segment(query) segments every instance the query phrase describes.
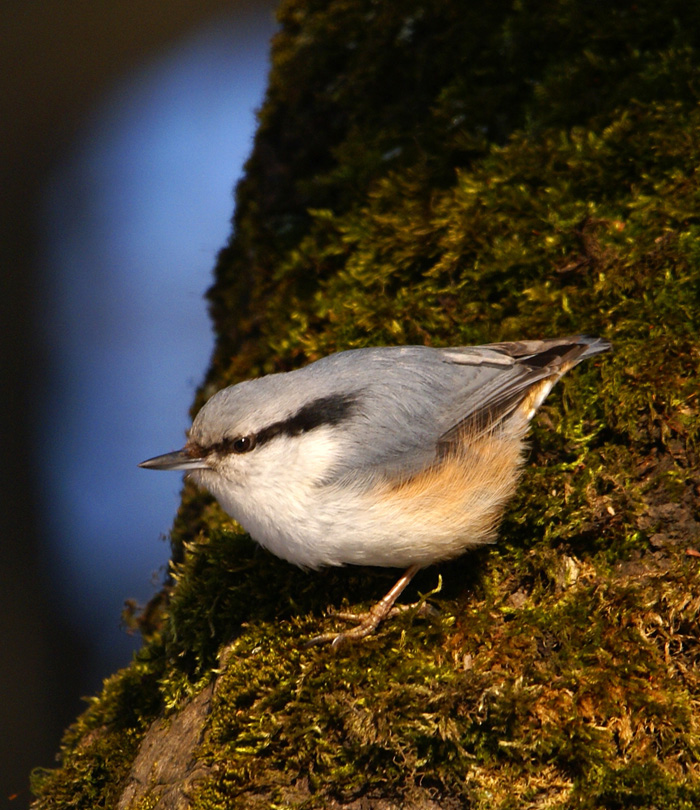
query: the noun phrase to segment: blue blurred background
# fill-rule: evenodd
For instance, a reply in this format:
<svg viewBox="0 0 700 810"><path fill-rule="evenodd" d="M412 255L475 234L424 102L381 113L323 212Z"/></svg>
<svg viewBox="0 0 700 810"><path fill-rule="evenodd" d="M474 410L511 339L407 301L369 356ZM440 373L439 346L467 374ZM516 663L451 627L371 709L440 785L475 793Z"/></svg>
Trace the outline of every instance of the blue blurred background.
<svg viewBox="0 0 700 810"><path fill-rule="evenodd" d="M72 623L93 638L102 672L122 664L134 642L117 627L124 596L147 600L161 580L169 549L157 539L168 531L176 506L182 476L146 474L135 465L144 458L181 446L195 389L207 367L213 345L203 294L209 285L216 254L229 236L233 186L249 152L254 128L254 111L264 95L268 27L225 17L192 33L187 39L119 81L87 119L82 132L48 182L41 212L41 233L44 261L39 306L40 338L47 347L46 396L37 404L38 455L53 462L39 468L44 511L49 518L47 558L55 585Z"/></svg>
<svg viewBox="0 0 700 810"><path fill-rule="evenodd" d="M268 68L269 41L275 29L273 2L240 3L204 3L175 24L180 2L130 21L152 26L153 36L131 30L114 3L103 3L104 20L93 6L94 19L60 13L57 4L29 3L22 12L36 17L6 20L15 58L12 67L18 84L3 79L3 120L15 127L3 141L3 287L2 292L3 424L2 486L4 539L0 615L3 645L0 783L0 807L26 807L28 768L51 765L62 727L81 710L79 696L98 692L103 678L128 662L139 641L120 627L120 613L127 597L144 604L162 583L170 550L165 539L177 506L181 477L138 470L138 461L181 446L194 392L206 369L214 342L202 294L209 287L216 254L230 234L234 187L252 145L256 108L262 103ZM81 96L77 53L99 47L96 31L112 38L112 65L97 65ZM65 105L35 115L13 112L49 93L59 71L65 70ZM63 57L35 50L43 28L67 46ZM31 97L33 81L40 97Z"/></svg>

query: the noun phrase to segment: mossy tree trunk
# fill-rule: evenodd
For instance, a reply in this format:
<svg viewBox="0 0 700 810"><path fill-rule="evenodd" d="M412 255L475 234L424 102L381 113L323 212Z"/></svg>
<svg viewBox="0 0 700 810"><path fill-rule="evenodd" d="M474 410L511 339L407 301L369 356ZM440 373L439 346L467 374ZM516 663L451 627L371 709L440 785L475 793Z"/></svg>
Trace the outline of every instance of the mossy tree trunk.
<svg viewBox="0 0 700 810"><path fill-rule="evenodd" d="M369 570L300 571L255 549L210 499L186 486L173 530L173 580L139 620L145 642L130 668L116 674L66 736L59 770L36 776L36 809L65 807L506 808L691 808L700 806L700 541L698 439L700 360L700 85L697 10L686 2L639 0L635 3L361 0L289 0L282 5L270 83L246 177L239 186L233 237L220 256L210 300L219 343L196 408L217 388L255 374L290 369L333 350L376 344L419 343L454 345L590 331L611 338L616 352L570 374L551 396L535 423L526 474L494 547L418 576L412 596L444 583L430 620L407 613L365 643L339 649L303 648L303 639L336 625L326 605L362 607L387 589L391 574Z"/></svg>

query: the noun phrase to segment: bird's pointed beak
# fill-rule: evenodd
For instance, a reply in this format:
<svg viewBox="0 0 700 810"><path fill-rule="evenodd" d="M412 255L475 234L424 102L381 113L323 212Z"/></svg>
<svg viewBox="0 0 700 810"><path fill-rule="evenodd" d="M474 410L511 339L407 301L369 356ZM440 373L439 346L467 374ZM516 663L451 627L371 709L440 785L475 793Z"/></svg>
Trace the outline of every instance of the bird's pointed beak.
<svg viewBox="0 0 700 810"><path fill-rule="evenodd" d="M189 448L185 447L183 449L155 457L141 462L138 466L144 468L160 470L186 470L205 469L209 467L206 459L193 454Z"/></svg>

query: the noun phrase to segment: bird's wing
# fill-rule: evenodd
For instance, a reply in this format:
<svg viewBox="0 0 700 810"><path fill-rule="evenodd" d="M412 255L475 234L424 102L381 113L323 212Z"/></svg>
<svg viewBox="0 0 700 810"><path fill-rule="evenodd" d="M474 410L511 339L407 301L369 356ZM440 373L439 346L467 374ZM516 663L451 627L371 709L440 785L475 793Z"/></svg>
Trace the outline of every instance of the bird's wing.
<svg viewBox="0 0 700 810"><path fill-rule="evenodd" d="M357 373L345 367L346 380L360 393L358 411L347 434L347 445L332 478L355 475L362 469L372 479L378 477L391 479L409 477L431 465L467 432L475 435L507 423L523 402L528 401L528 413L518 430L524 434L529 419L559 377L586 357L610 348L605 341L577 336L555 340L527 341L450 349L430 349L422 347L405 347L390 349L360 350L357 357ZM527 400L533 390L540 392L541 396Z"/></svg>
<svg viewBox="0 0 700 810"><path fill-rule="evenodd" d="M478 396L470 399L469 406L462 417L438 439L439 453L447 452L453 443L466 433L474 437L494 429L512 418L512 428L515 433L524 433L530 420L556 382L569 370L586 358L609 349L610 345L606 340L580 335L564 338L491 344L476 348L489 353L494 351L508 364L506 372L496 376L478 391ZM452 362L460 362L456 357Z"/></svg>

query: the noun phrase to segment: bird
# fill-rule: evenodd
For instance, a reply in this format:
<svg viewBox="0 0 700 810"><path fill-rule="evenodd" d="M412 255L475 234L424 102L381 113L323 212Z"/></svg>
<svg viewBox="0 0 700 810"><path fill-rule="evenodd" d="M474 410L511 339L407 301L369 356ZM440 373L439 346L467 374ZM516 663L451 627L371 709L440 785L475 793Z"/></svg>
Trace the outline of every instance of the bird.
<svg viewBox="0 0 700 810"><path fill-rule="evenodd" d="M366 613L335 615L355 621L353 628L317 635L307 643L338 645L370 636L384 619L400 610L394 603L418 571L494 540L504 508L515 492L522 469L529 423L557 381L578 363L612 348L605 338L576 335L567 337L439 348L423 346L387 346L353 349L330 354L300 368L240 382L215 393L196 414L183 449L143 461L139 466L159 470L179 470L214 496L225 511L267 551L306 570L348 564L406 569L391 590Z"/></svg>

